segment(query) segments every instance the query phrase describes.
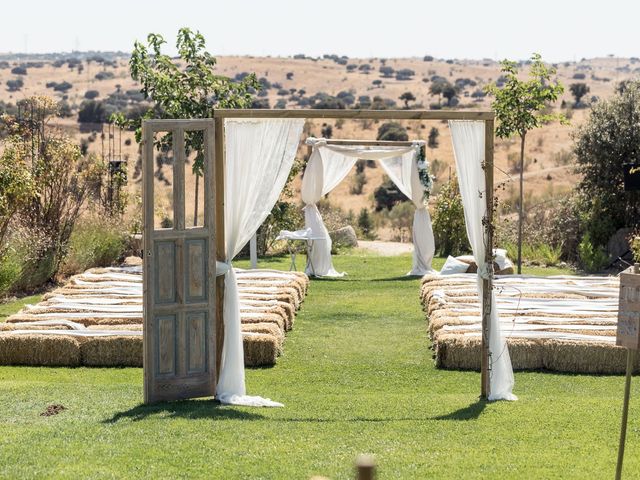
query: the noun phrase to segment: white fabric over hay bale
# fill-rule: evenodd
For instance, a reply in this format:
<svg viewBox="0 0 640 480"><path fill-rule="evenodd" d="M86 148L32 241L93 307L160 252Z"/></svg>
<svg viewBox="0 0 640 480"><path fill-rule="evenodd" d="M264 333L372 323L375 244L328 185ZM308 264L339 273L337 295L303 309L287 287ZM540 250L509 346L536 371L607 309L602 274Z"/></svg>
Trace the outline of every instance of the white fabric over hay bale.
<svg viewBox="0 0 640 480"><path fill-rule="evenodd" d="M511 275L495 279L495 289L500 315L501 330L507 340L513 367L519 369L546 369L565 372L588 373L621 373L625 366L624 350L614 346L617 324L619 283L616 277L588 277L566 276L540 277ZM481 325L480 305L474 290L476 280L474 275L452 275L445 278L429 274L422 279L421 298L429 319L429 333L432 339L437 365L444 368L479 369Z"/></svg>
<svg viewBox="0 0 640 480"><path fill-rule="evenodd" d="M43 301L36 305L28 305L0 325L0 364L78 366L142 366L142 269L139 265L122 267L94 268L73 277L66 285L44 295ZM282 353L284 332L292 328L296 310L304 298L309 282L308 277L300 272L281 272L273 270L243 270L238 272L240 287L240 305L243 341L246 366L262 366L273 365L277 356Z"/></svg>

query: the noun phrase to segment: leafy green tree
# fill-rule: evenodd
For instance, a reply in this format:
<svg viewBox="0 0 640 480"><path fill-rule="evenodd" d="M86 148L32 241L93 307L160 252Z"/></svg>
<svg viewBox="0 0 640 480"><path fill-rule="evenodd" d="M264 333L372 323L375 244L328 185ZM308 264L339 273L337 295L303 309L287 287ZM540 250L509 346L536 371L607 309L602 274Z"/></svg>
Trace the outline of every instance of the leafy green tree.
<svg viewBox="0 0 640 480"><path fill-rule="evenodd" d="M539 54L532 55L528 80L521 80L518 76L518 66L517 62L507 60L501 61L501 70L504 83L502 88L495 84L487 85L486 90L488 94L495 96L492 106L496 114L498 122L496 133L499 138L507 138L517 134L520 138L520 162L519 191L520 195L518 229L518 248L517 271L521 274L522 248L522 232L524 213L524 195L523 186L524 156L526 136L528 132L546 123L556 120L563 122L567 121L564 115L557 113L548 113L548 108L551 103L556 101L565 89L557 80L551 81L551 76L556 73L555 69L547 67L542 60Z"/></svg>
<svg viewBox="0 0 640 480"><path fill-rule="evenodd" d="M357 223L359 229L365 239L372 240L376 239L375 229L375 225L372 216L367 208L362 208L358 216Z"/></svg>
<svg viewBox="0 0 640 480"><path fill-rule="evenodd" d="M400 100L404 101L406 110L407 109L409 109L409 102L412 102L416 100L416 98L413 93L412 93L408 91L402 94L399 98Z"/></svg>
<svg viewBox="0 0 640 480"><path fill-rule="evenodd" d="M576 188L581 200L581 216L583 220L583 229L590 234L590 240L597 246L604 246L615 231L623 227L640 228L640 191L624 191L623 186L624 179L622 166L626 163L640 163L640 81L627 83L624 89L610 99L602 100L593 106L588 119L574 133L574 152L576 157L577 169L581 179Z"/></svg>
<svg viewBox="0 0 640 480"><path fill-rule="evenodd" d="M408 141L408 136L407 131L400 123L396 122L386 122L381 125L378 130L377 136L377 140L390 141Z"/></svg>
<svg viewBox="0 0 640 480"><path fill-rule="evenodd" d="M231 81L228 77L215 74L216 58L207 52L204 35L183 27L178 32L176 44L179 58L179 62L167 54L162 52L162 46L167 43L161 35L153 33L148 35L146 45L136 40L130 61L131 77L142 85L141 91L147 100L153 103L153 108L148 111L144 118L169 118L174 119L211 118L215 108L249 108L252 103L252 91L260 90L261 86L254 74L250 74L238 81ZM202 135L187 135L185 142L187 152L196 151L196 157L192 165L193 171L196 176L194 220L198 218L199 178L203 174L204 144ZM137 142L141 141L141 119L134 122ZM160 142L168 142L170 136L166 135Z"/></svg>
<svg viewBox="0 0 640 480"><path fill-rule="evenodd" d="M438 253L441 255L451 255L455 256L469 251L469 245L466 232L463 207L457 179L454 175L448 182L443 185L436 199L433 223L433 230Z"/></svg>
<svg viewBox="0 0 640 480"><path fill-rule="evenodd" d="M587 84L582 82L580 82L571 84L569 88L571 92L575 99L574 107L579 107L581 104L581 99L590 92L590 88Z"/></svg>

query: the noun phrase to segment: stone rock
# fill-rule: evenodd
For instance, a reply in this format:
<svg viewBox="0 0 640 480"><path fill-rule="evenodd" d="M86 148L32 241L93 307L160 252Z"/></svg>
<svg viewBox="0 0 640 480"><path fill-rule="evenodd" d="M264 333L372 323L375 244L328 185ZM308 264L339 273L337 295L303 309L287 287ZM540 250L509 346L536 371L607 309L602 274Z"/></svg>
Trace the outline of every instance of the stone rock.
<svg viewBox="0 0 640 480"><path fill-rule="evenodd" d="M344 227L329 233L333 243L334 247L342 246L343 247L357 247L358 245L357 237L354 228L351 226Z"/></svg>
<svg viewBox="0 0 640 480"><path fill-rule="evenodd" d="M610 256L610 258L615 259L624 254L630 249L630 245L628 239L632 232L632 228L622 228L617 230L615 234L611 236L607 244L607 252Z"/></svg>

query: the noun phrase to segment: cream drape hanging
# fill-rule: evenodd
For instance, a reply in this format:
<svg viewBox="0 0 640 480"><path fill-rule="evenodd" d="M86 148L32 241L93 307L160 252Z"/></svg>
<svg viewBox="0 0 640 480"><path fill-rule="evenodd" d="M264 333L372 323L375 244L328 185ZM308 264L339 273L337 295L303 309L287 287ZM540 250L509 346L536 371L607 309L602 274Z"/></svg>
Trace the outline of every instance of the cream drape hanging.
<svg viewBox="0 0 640 480"><path fill-rule="evenodd" d="M245 386L244 357L240 319L239 301L236 276L230 262L238 253L268 216L285 184L293 163L304 124L304 119L257 119L245 120L227 119L225 123L226 149L225 178L225 243L227 255L226 265L218 265L225 275L224 314L224 342L221 369L215 397L223 403L253 406L281 406L281 404L259 397L247 396Z"/></svg>
<svg viewBox="0 0 640 480"><path fill-rule="evenodd" d="M483 220L487 211L485 199L485 174L482 166L485 159L484 146L485 125L483 121L457 121L449 121L460 190L462 199L467 233L478 269L478 293L482 303L482 275L487 274L485 258L487 240ZM490 389L489 400L518 400L512 392L514 381L512 366L506 342L502 337L494 292L491 292L491 315L489 329L489 359Z"/></svg>
<svg viewBox="0 0 640 480"><path fill-rule="evenodd" d="M413 145L404 147L390 146L367 146L327 144L326 140L310 137L306 142L313 147L312 154L305 170L302 186L302 198L305 205L305 226L312 229L313 235L323 239L314 241L307 273L316 276L342 276L334 269L331 258L331 239L316 204L320 199L338 185L347 175L358 159L380 161L383 168L392 180L406 196L410 198L416 207L413 225L413 238L414 244L413 265L409 275L423 275L433 271L431 265L435 250L435 246L430 217L427 209L423 202L423 188L419 179L415 156L416 150L423 142L417 142Z"/></svg>

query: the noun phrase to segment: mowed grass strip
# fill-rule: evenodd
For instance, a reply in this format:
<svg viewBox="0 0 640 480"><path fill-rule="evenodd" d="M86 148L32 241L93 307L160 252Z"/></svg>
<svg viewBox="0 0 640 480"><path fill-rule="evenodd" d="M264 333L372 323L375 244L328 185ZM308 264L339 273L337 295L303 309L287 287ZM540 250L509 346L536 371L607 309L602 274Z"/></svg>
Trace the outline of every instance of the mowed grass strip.
<svg viewBox="0 0 640 480"><path fill-rule="evenodd" d="M54 368L0 367L0 478L224 478L297 479L319 474L332 478L353 478L353 462L359 452L375 454L380 478L601 478L614 475L624 378L620 376L561 375L542 372L516 373L518 402L479 403L479 373L434 370L419 295L419 280L403 277L411 262L410 256L380 257L356 252L335 257L336 268L350 273L344 279L314 280L275 368L247 370L248 393L266 396L286 404L284 409L255 409L220 406L207 399L142 406L142 369ZM630 479L640 471L640 417L637 402L640 387L634 378L625 470ZM261 261L261 266L288 269L288 257ZM57 415L45 417L39 415L52 403L66 407Z"/></svg>

